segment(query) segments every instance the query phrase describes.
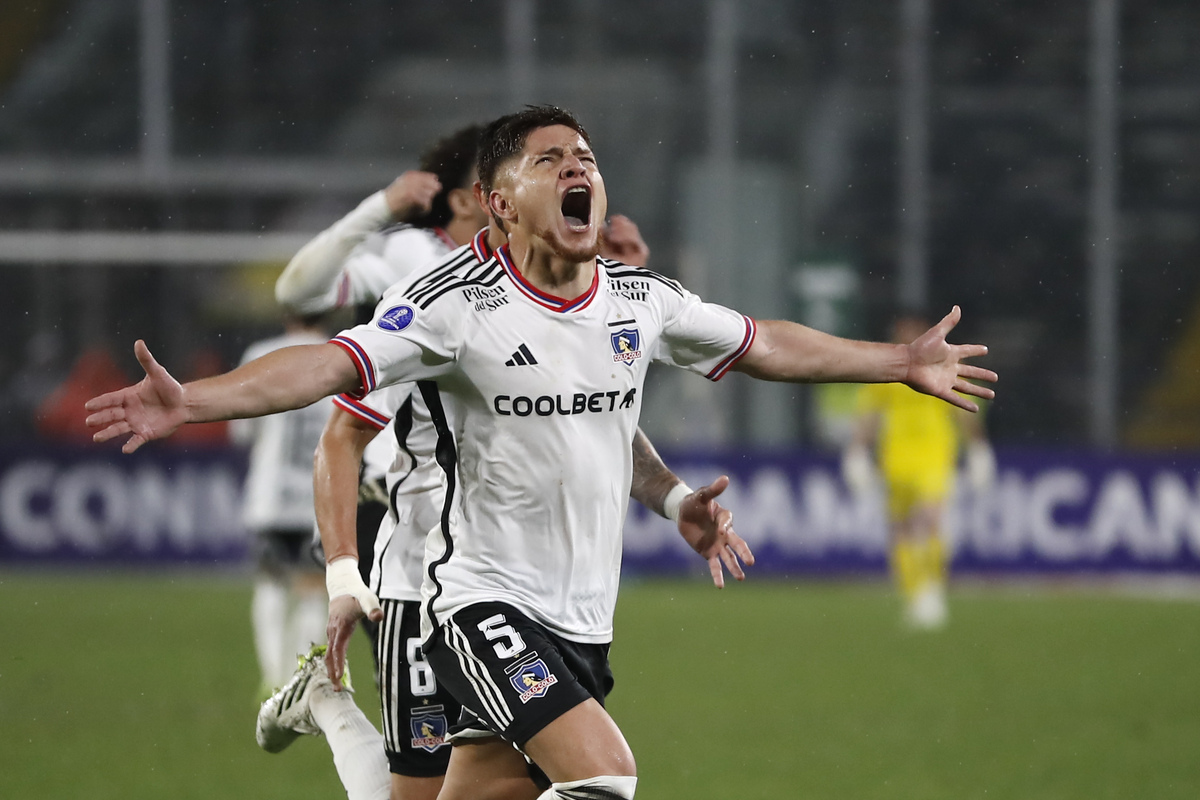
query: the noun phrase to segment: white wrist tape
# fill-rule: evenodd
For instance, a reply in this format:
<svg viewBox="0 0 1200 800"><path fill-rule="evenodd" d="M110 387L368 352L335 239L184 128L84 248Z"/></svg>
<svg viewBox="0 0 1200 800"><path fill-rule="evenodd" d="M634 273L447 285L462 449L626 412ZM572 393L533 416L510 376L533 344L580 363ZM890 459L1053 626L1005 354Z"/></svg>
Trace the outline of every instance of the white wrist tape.
<svg viewBox="0 0 1200 800"><path fill-rule="evenodd" d="M680 482L669 491L663 502L663 514L677 524L678 524L681 503L685 497L693 493L693 490L684 483Z"/></svg>
<svg viewBox="0 0 1200 800"><path fill-rule="evenodd" d="M359 572L357 558L347 556L336 559L326 565L326 586L328 596L331 600L336 597L346 595L354 597L358 601L364 615L379 607L378 599L363 581Z"/></svg>

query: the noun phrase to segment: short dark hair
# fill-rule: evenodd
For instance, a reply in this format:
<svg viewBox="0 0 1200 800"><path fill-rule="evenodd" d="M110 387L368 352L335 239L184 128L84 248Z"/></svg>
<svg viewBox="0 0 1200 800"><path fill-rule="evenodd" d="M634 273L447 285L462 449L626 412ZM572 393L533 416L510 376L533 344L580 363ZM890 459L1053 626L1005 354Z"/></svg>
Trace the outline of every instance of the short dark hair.
<svg viewBox="0 0 1200 800"><path fill-rule="evenodd" d="M534 130L555 125L563 125L576 131L590 147L591 143L590 136L579 121L570 111L551 105L530 106L521 111L498 118L485 127L480 138L478 161L478 173L485 195L491 192L499 168L506 161L520 154L524 148L528 135Z"/></svg>
<svg viewBox="0 0 1200 800"><path fill-rule="evenodd" d="M435 174L441 185L441 191L433 198L430 209L426 212L417 211L405 218L405 222L420 228L431 228L443 226L452 219L453 213L449 205L448 195L451 190L463 187L475 167L476 156L483 127L479 125L470 125L438 141L422 154L419 164L421 170Z"/></svg>

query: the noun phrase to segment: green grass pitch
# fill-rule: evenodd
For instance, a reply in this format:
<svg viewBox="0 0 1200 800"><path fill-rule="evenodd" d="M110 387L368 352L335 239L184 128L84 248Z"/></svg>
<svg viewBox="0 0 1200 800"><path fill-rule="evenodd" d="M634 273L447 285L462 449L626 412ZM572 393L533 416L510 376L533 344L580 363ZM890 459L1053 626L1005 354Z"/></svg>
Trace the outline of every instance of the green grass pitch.
<svg viewBox="0 0 1200 800"><path fill-rule="evenodd" d="M1200 792L1200 602L1129 597L1100 591L971 587L951 593L951 626L938 634L917 634L901 630L895 601L882 584L756 581L718 591L696 581L627 582L622 592L612 659L618 683L609 705L639 760L639 798L694 800L740 798L1047 798L1196 798ZM259 800L344 797L323 740L306 737L280 755L263 754L254 744L256 670L249 630L249 583L244 577L162 576L0 572L0 798L148 800L241 797ZM354 649L360 703L378 720L361 636Z"/></svg>

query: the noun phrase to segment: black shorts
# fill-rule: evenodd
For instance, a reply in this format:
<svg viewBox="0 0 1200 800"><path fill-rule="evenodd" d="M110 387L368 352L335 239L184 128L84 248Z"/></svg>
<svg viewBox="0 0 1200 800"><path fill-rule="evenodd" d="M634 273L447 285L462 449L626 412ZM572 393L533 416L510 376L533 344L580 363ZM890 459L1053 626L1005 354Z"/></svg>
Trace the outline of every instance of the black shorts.
<svg viewBox="0 0 1200 800"><path fill-rule="evenodd" d="M413 777L430 777L444 775L452 748L446 738L451 723L457 721L461 707L448 690L435 679L433 671L423 658L420 638L419 603L382 599L381 604L385 616L379 627L376 654L380 669L379 685L385 750L392 773Z"/></svg>
<svg viewBox="0 0 1200 800"><path fill-rule="evenodd" d="M455 730L486 728L522 748L526 742L555 719L591 697L603 704L614 683L608 660L609 644L586 644L563 640L506 603L489 602L471 605L446 620L426 644L425 653L438 678L463 704L463 715Z"/></svg>
<svg viewBox="0 0 1200 800"><path fill-rule="evenodd" d="M317 561L313 554L311 545L313 534L311 529L270 529L257 532L252 545L258 570L275 577L281 577L297 571L310 572L323 572L324 566L323 560Z"/></svg>

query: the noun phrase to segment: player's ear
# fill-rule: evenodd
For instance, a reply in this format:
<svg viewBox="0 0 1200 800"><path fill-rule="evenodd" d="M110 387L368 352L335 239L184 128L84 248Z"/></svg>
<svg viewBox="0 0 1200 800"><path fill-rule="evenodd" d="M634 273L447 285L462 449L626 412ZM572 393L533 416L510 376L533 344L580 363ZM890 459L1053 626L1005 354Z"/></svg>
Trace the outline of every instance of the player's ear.
<svg viewBox="0 0 1200 800"><path fill-rule="evenodd" d="M510 222L516 220L516 210L509 199L502 193L494 188L488 197L488 208L492 215L501 221Z"/></svg>

